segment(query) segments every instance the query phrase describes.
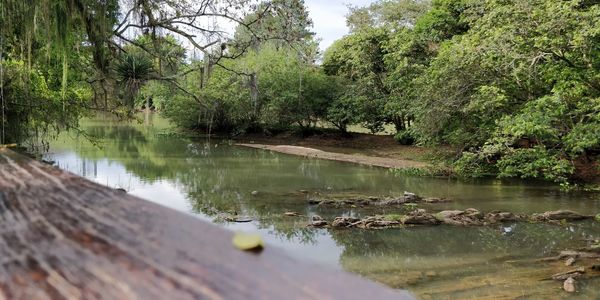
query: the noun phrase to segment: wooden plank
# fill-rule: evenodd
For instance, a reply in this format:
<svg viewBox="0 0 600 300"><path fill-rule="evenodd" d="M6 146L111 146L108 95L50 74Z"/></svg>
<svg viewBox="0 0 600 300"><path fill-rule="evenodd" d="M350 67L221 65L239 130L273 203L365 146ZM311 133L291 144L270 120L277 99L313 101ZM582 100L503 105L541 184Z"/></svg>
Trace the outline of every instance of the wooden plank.
<svg viewBox="0 0 600 300"><path fill-rule="evenodd" d="M238 251L231 245L232 233L196 218L102 186L75 175L24 157L4 148L0 153L0 299L254 299L414 299L408 292L388 288L350 274L299 261L268 245L260 254Z"/></svg>

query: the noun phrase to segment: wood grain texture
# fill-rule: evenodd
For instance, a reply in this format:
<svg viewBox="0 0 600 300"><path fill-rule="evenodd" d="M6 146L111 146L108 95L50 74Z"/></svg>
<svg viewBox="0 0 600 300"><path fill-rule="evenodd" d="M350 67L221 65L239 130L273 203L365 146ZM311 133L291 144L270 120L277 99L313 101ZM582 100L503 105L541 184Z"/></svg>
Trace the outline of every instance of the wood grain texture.
<svg viewBox="0 0 600 300"><path fill-rule="evenodd" d="M388 288L353 275L301 262L268 245L260 254L238 251L231 243L232 233L196 218L102 186L75 175L24 157L6 149L0 149L0 299L413 299L409 293Z"/></svg>

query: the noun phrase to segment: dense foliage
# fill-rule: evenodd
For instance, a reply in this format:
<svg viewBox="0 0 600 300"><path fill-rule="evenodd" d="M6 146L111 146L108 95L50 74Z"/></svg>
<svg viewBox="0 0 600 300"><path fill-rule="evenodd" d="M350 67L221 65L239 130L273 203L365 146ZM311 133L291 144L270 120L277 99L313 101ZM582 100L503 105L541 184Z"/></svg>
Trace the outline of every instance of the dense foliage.
<svg viewBox="0 0 600 300"><path fill-rule="evenodd" d="M493 174L505 177L538 178L563 182L593 167L600 149L600 5L592 1L554 1L550 0L506 1L435 0L427 10L415 10L417 4L427 6L423 1L393 1L406 12L405 16L413 16L415 11L424 11L418 18L382 19L379 11L382 4L391 5L387 0L348 17L355 31L338 42L326 53L323 69L329 74L341 75L353 82L354 92L362 90L368 91L360 102L361 120L374 129L382 122L390 122L396 125L399 140L408 135L402 125L406 125L421 144L452 144L462 153L455 165L458 172L466 177ZM367 103L377 103L375 112Z"/></svg>

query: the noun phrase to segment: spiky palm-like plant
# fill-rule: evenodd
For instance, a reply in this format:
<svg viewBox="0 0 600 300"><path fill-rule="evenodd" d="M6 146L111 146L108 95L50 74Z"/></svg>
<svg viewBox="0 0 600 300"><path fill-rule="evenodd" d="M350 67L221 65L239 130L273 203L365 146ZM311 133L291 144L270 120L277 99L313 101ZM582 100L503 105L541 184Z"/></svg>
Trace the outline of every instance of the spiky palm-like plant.
<svg viewBox="0 0 600 300"><path fill-rule="evenodd" d="M144 55L136 53L126 53L116 65L115 68L116 75L119 82L125 89L124 103L131 109L133 108L135 97L142 86L151 78L154 71L153 64L150 58Z"/></svg>

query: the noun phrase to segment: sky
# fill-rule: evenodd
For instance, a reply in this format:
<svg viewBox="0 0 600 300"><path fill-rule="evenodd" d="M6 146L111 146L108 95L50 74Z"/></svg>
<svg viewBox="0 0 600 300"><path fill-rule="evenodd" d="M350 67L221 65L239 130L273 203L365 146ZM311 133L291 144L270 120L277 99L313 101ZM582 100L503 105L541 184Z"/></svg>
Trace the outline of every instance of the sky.
<svg viewBox="0 0 600 300"><path fill-rule="evenodd" d="M313 30L316 34L318 38L321 38L320 49L323 51L329 47L333 42L348 33L348 29L346 25L345 17L348 12L347 5L358 6L365 6L375 1L373 0L304 0L314 24Z"/></svg>

